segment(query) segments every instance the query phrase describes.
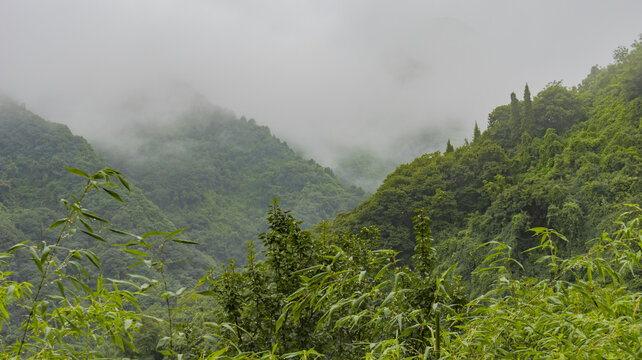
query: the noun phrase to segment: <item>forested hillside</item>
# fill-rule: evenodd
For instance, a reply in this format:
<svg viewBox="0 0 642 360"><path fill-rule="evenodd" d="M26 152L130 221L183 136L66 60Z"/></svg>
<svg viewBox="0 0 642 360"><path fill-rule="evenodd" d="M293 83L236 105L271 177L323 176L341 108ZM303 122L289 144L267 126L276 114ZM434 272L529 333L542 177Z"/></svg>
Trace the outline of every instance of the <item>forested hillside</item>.
<svg viewBox="0 0 642 360"><path fill-rule="evenodd" d="M2 248L7 249L18 242L29 240L37 243L41 241L51 242L53 234L44 230L64 213L64 206L60 200L73 194L79 196L76 192L84 182L64 169L68 167L81 168L88 172L94 172L106 166L105 161L101 160L84 138L73 135L65 125L48 122L27 110L24 106L4 97L0 102L0 221L3 230L0 236ZM170 231L175 229L174 225L157 206L150 202L136 186L132 186L132 191L122 195L126 205L98 197L88 199L87 207L95 211L98 217L108 213L114 226L128 231L143 233L151 229ZM74 246L91 249L102 259L113 259L104 263L103 270L108 276L124 276L123 270L127 265L114 251L113 247L79 233L74 238ZM201 269L212 264L212 258L195 249L187 249L188 255L180 258L190 257L191 261L188 267ZM176 280L193 281L188 271L177 271L173 275ZM27 270L17 272L21 280L33 275ZM20 261L20 268L30 266L26 262Z"/></svg>
<svg viewBox="0 0 642 360"><path fill-rule="evenodd" d="M272 198L277 198L300 219L310 226L320 221L334 218L339 212L352 209L365 199L366 194L358 188L345 186L336 179L329 168L323 168L312 160L305 160L289 148L287 144L272 135L267 127L257 125L254 120L238 119L232 113L201 102L187 110L168 123L149 128L132 126L131 131L135 133L139 146L132 150L105 149L103 152L113 166L126 173L134 184L139 185L147 197L157 204L178 227L187 227L190 239L200 242L207 253L222 261L232 257L242 259L246 243L265 230L264 213Z"/></svg>
<svg viewBox="0 0 642 360"><path fill-rule="evenodd" d="M365 193L357 188L344 186L334 178L330 169L325 169L311 160L304 160L281 141L271 135L267 128L256 125L253 120L237 119L230 113L204 104L172 122L156 127L133 127L141 147L126 147L139 151L121 152L102 148L109 161L103 160L83 138L73 135L66 126L49 122L28 111L25 107L7 98L3 98L0 107L0 225L7 230L0 235L6 247L25 239L35 240L49 236L44 230L64 209L59 199L66 197L81 184L65 167L80 168L90 173L108 165L125 172L134 190L124 198L127 207L106 200L95 204L90 200L89 207L101 213L110 213L114 225L125 230L141 233L151 230L172 230L176 228L188 228L189 238L201 244L188 250L190 256L179 256L176 260L190 258L189 264L178 267L172 276L190 284L208 268L231 257L242 258L246 242L254 238L265 229L263 215L272 198L279 198L309 225L332 218L340 211L351 209L364 199ZM90 244L99 254L113 254L108 245ZM106 269L112 275L120 265L112 261L113 271Z"/></svg>
<svg viewBox="0 0 642 360"><path fill-rule="evenodd" d="M283 190L283 200L304 216L318 216L309 206L321 204L321 215L345 205L331 194L350 202L359 191L333 187L337 180L313 162L304 162L265 129L210 109L198 109L176 124L147 131L135 157L125 160L113 157L134 174L133 188L116 170L104 169L90 175L78 169L68 169L72 177L48 164L94 168L102 163L82 138L73 137L66 127L46 122L9 100L2 108L2 162L0 228L5 241L20 243L0 255L0 260L17 257L0 276L0 322L16 321L0 340L0 358L72 358L105 357L195 359L347 359L642 358L639 276L642 271L642 208L638 205L642 192L642 41L637 41L630 50L618 48L613 65L594 69L580 85L569 89L554 81L532 98L527 85L521 99L511 93L510 103L494 109L483 134L476 125L470 143L455 149L448 140L445 153L426 154L390 174L376 193L359 207L309 231L275 199L267 209L267 229L258 236L265 258L259 258L258 243L249 242L243 266L235 260L209 269L190 290L170 281L187 268L161 256L168 243L183 257L197 256L195 243L180 237L192 235L204 242L224 226L205 222L222 208L232 215L240 208L224 208L229 201L258 207ZM101 255L104 267L76 236L81 231L94 241L104 240L100 234L113 233L119 245ZM114 260L131 259L134 276L114 278L103 276L125 263ZM40 221L52 220L65 213L36 241ZM142 193L167 206L170 221ZM33 276L14 277L10 270L29 268ZM198 218L192 231L171 229ZM106 213L119 228L86 208ZM58 195L71 199L56 209ZM99 269L88 274L80 263ZM319 189L335 189L322 197ZM123 209L120 196L130 204Z"/></svg>
<svg viewBox="0 0 642 360"><path fill-rule="evenodd" d="M545 226L557 229L568 237L569 242L560 246L565 253L584 251L603 230L611 228L624 203L639 203L642 199L642 97L642 48L637 41L630 53L621 49L616 55L616 63L604 68L594 67L588 77L578 86L568 88L554 81L532 98L526 84L521 101L513 92L510 104L499 106L489 115L487 128L482 134L476 126L470 143L457 148L425 155L397 168L370 199L353 211L340 215L332 225L336 231L356 231L366 225L376 225L381 231L384 247L398 250L407 259L414 245L411 217L414 208L425 208L431 219L442 266L459 263L457 272L472 283L474 292L485 291L489 285L487 280L472 278L472 274L481 264L487 253L486 249L478 249L479 245L491 241L500 241L513 247L513 256L524 264L523 275L536 275L544 270L534 264L524 252L538 242L527 229L537 226Z"/></svg>

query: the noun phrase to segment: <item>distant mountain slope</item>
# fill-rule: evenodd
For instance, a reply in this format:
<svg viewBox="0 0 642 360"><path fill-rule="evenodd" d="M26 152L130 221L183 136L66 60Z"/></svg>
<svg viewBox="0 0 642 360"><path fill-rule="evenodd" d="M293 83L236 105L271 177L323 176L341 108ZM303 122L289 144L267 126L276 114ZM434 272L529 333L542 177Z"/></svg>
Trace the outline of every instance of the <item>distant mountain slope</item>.
<svg viewBox="0 0 642 360"><path fill-rule="evenodd" d="M127 173L152 201L159 206L178 227L189 227L190 239L201 242L210 254L221 260L242 255L246 242L255 238L265 227L265 214L271 198L279 198L284 208L291 209L297 217L310 226L322 220L334 218L339 212L351 209L365 199L365 193L360 189L345 186L334 177L331 170L320 166L312 160L305 160L289 148L287 144L272 135L267 127L259 126L253 120L239 119L229 112L199 102L170 122L148 126L132 127L138 148L104 148L103 153L115 167Z"/></svg>
<svg viewBox="0 0 642 360"><path fill-rule="evenodd" d="M585 249L589 241L600 234L600 230L612 228L616 215L624 211L622 203L640 203L642 198L642 45L638 40L630 53L619 56L616 63L602 69L595 67L579 87L569 89L553 82L532 100L526 88L523 101L512 96L511 104L499 106L490 114L488 128L483 134L476 131L472 142L451 152L427 154L399 167L389 175L375 194L353 211L339 215L333 224L335 232L356 230L365 225L380 226L385 247L392 247L402 252L402 258L409 255L415 243L410 219L415 208L424 208L430 214L443 266L459 262L459 272L478 290L485 288L489 280L470 275L485 259L486 248L478 249L480 244L494 240L504 242L513 248L511 255L525 265L525 271L515 273L530 275L547 271L534 264L525 250L539 244L526 229L537 226L552 227L567 235L570 243L559 244L562 251L573 252Z"/></svg>
<svg viewBox="0 0 642 360"><path fill-rule="evenodd" d="M54 220L64 216L64 208L60 202L61 197L69 199L71 194L78 194L84 184L82 180L66 171L64 167L76 167L92 173L107 166L106 162L100 159L89 144L82 137L74 136L66 126L46 121L10 99L0 98L0 249L4 251L17 242L29 239L36 243L43 239L51 244L56 236L51 232L44 231ZM159 208L148 200L139 189L134 186L131 193L123 193L123 199L128 205L124 206L108 197L96 196L88 198L85 207L111 220L116 228L140 234L153 230L173 230L175 227ZM109 246L83 235L77 235L72 242L77 246L94 248L99 257L104 260L103 269L108 275L123 274L122 255ZM190 267L202 269L213 265L213 259L194 248L182 250L181 258L190 258ZM189 271L174 273L174 279L180 279ZM30 267L30 261L21 266Z"/></svg>

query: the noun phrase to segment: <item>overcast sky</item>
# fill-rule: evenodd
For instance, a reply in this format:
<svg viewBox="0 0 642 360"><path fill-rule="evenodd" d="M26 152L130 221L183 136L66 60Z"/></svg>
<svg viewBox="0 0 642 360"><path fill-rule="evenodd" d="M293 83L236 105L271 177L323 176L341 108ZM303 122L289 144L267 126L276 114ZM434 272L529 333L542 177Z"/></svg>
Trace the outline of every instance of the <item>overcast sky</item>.
<svg viewBox="0 0 642 360"><path fill-rule="evenodd" d="M336 151L349 146L362 146L392 155L401 137L446 128L453 139L470 138L475 120L485 129L488 114L495 106L509 102L509 93L515 91L520 98L526 81L534 94L552 80L563 80L566 86L577 85L594 65L607 66L616 47L631 44L642 31L642 1L540 1L208 1L184 0L64 1L0 0L0 89L50 121L69 123L72 130L92 139L118 117L115 110L131 96L178 83L194 87L213 103L269 126L275 134L326 164L331 164Z"/></svg>

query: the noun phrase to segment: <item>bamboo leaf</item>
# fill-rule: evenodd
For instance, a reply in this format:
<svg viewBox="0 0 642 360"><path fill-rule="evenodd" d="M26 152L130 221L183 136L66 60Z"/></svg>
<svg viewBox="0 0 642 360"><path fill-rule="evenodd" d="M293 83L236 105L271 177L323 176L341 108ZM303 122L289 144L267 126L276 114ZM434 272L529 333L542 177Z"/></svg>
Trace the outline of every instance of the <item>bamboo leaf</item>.
<svg viewBox="0 0 642 360"><path fill-rule="evenodd" d="M102 187L101 188L101 189L108 193L110 196L123 204L125 204L125 203L122 199L119 194L112 190Z"/></svg>
<svg viewBox="0 0 642 360"><path fill-rule="evenodd" d="M89 178L89 175L83 171L79 169L75 168L68 167L64 168L71 173L82 177Z"/></svg>
<svg viewBox="0 0 642 360"><path fill-rule="evenodd" d="M121 250L125 252L136 256L147 257L149 257L149 254L146 253L139 250L133 249L123 249Z"/></svg>
<svg viewBox="0 0 642 360"><path fill-rule="evenodd" d="M193 241L181 239L172 239L170 240L177 243L190 244L199 244L201 243Z"/></svg>
<svg viewBox="0 0 642 360"><path fill-rule="evenodd" d="M80 231L90 236L91 237L103 242L107 243L107 242L104 238L99 235L95 233L84 230L81 229Z"/></svg>
<svg viewBox="0 0 642 360"><path fill-rule="evenodd" d="M129 191L131 191L129 183L119 174L116 174L117 177L123 186Z"/></svg>
<svg viewBox="0 0 642 360"><path fill-rule="evenodd" d="M67 221L67 218L62 218L64 219L60 219L51 224L46 230L50 230L55 228L63 224Z"/></svg>
<svg viewBox="0 0 642 360"><path fill-rule="evenodd" d="M186 230L188 228L183 228L181 229L177 229L166 235L166 238L170 238Z"/></svg>
<svg viewBox="0 0 642 360"><path fill-rule="evenodd" d="M147 238L151 236L163 236L168 234L167 232L155 231L150 231L152 232L148 232L142 235L141 238L143 239Z"/></svg>

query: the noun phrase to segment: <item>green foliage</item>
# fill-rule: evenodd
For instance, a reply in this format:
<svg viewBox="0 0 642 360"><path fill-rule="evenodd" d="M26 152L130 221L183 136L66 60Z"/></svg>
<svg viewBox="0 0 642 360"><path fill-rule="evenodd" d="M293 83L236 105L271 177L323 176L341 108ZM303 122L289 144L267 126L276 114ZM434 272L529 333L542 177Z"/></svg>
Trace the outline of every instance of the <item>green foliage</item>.
<svg viewBox="0 0 642 360"><path fill-rule="evenodd" d="M66 126L45 121L9 99L1 98L0 104L0 184L4 184L0 193L0 226L5 225L7 231L0 235L0 246L7 248L18 242L28 239L55 243L55 237L51 231L45 231L46 227L57 219L61 211L65 211L65 205L59 200L83 185L84 174L70 173L65 168L81 168L87 173L93 174L100 169L108 167L98 156L84 139L73 135ZM113 201L113 186L108 186L102 191L107 197L94 196L87 199L85 206L94 210L98 214L110 214L110 220L116 228L135 233L144 233L147 229L169 230L176 228L163 212L146 198L139 187L128 183L131 190L117 195L122 201ZM89 249L99 258L115 258L101 265L105 276L114 278L126 277L122 270L128 266L127 259L118 256L118 251L106 243L100 242L79 230L69 241L69 247ZM184 250L191 260L188 266L178 267L173 266L172 281L195 282L191 268L210 266L213 258L194 248ZM15 280L35 282L34 274L20 253L11 261ZM102 234L106 241L113 241L115 234ZM182 254L174 253L175 247L169 247L170 255L183 258Z"/></svg>
<svg viewBox="0 0 642 360"><path fill-rule="evenodd" d="M477 123L476 121L475 124L473 135L473 142L479 141L481 137L481 132Z"/></svg>
<svg viewBox="0 0 642 360"><path fill-rule="evenodd" d="M4 281L0 297L5 323L10 320L5 306L9 303L13 305L12 311L16 311L15 306L23 309L25 316L16 334L16 342L2 345L6 357L47 358L75 358L94 353L91 349L109 339L116 346L123 350L125 345L133 347L130 331L134 329L140 318L136 312L127 309L136 308L138 303L132 292L118 287L124 282L118 280L105 278L101 275L96 276L94 285L81 261L85 260L100 270L101 261L91 250L71 248L67 245L76 232L82 232L96 241L106 242L99 230L111 226L110 222L83 207L83 203L90 192L101 191L118 201L122 202L121 196L115 191L120 185L129 191L129 186L117 170L103 169L90 176L83 171L75 168L66 168L71 173L79 176L87 182L78 196L71 196L72 200L62 200L66 210L65 217L52 223L46 230L60 230L53 243L43 242L36 244L24 241L12 246L8 252L25 251L37 270L35 283ZM54 284L57 289L46 290L47 286ZM2 273L3 277L11 273Z"/></svg>
<svg viewBox="0 0 642 360"><path fill-rule="evenodd" d="M271 135L267 128L205 107L185 115L181 126L168 126L140 134L140 154L122 153L129 161L119 160L115 154L111 161L131 172L131 192L120 195L122 202L111 202L98 197L90 199L87 205L99 213L109 213L115 226L128 232L142 234L151 228L166 231L176 228L174 223L186 228L190 239L201 244L178 252L176 244L170 244L165 253L172 259L190 259L183 263L168 262L169 283L194 284L205 269L230 257L242 257L242 244L264 230L262 214L271 197L282 198L284 203L310 224L333 217L337 212L351 208L364 198L365 193L355 188L345 187L326 170L312 161L304 161L286 145ZM53 240L48 232L43 231L47 224L54 221L61 206L59 200L79 185L78 177L61 169L72 166L91 170L107 167L83 138L72 135L67 127L45 121L11 100L2 98L0 102L0 214L0 225L8 230L0 235L1 244L7 247L26 238ZM86 234L78 233L71 242L76 246L91 249L100 258L117 256L117 250L105 244L92 243ZM124 278L128 259L120 259L103 265L106 276ZM34 280L22 261L16 260L18 266L14 270L19 280ZM111 241L116 235L108 233L106 240ZM107 193L112 189L100 190Z"/></svg>
<svg viewBox="0 0 642 360"><path fill-rule="evenodd" d="M219 318L227 322L213 324L221 349L227 349L225 356L236 358L262 358L268 349L270 355L284 358L306 356L304 351L347 359L380 358L385 353L395 352L398 356L421 356L425 353L435 354L441 343L439 334L435 335L434 329L450 327L440 320L441 314L456 313L465 302L464 292L457 280L450 277L449 272L433 273L435 256L428 219L421 210L415 219L417 236L417 270L400 266L396 260L396 253L389 250L375 250L378 243L378 230L366 227L358 234L345 234L331 238L314 238L299 229L296 221L274 203L268 213L269 231L261 236L266 252L266 262L257 262L251 255L242 271L237 271L234 262L202 280L210 288L200 294L213 296L221 306Z"/></svg>
<svg viewBox="0 0 642 360"><path fill-rule="evenodd" d="M536 134L534 113L532 103L530 90L527 83L524 89L523 105L522 124L521 132L523 133L525 132L532 135Z"/></svg>
<svg viewBox="0 0 642 360"><path fill-rule="evenodd" d="M504 277L490 293L472 301L469 305L469 312L458 332L449 334L449 344L444 355L448 358L606 358L610 359L629 358L639 358L642 354L642 348L639 342L639 330L642 319L639 313L640 293L631 291L626 279L640 271L640 223L642 212L638 206L633 206L632 212L626 213L618 220L621 228L612 234L603 233L588 252L566 258L558 257L558 241L567 239L552 229L534 228L534 232L542 241L532 250L543 250L545 254L537 259L547 265L551 276L547 279L533 279L514 280Z"/></svg>
<svg viewBox="0 0 642 360"><path fill-rule="evenodd" d="M339 159L334 167L334 171L338 178L348 184L354 184L369 192L375 192L380 185L382 181L397 165L396 161L382 159L368 151L364 150L354 150L348 151Z"/></svg>
<svg viewBox="0 0 642 360"><path fill-rule="evenodd" d="M519 101L516 96L516 95L513 91L510 95L511 102L510 103L510 116L511 138L514 144L521 134L522 126L522 119Z"/></svg>
<svg viewBox="0 0 642 360"><path fill-rule="evenodd" d="M538 94L533 104L533 111L535 119L536 133L541 134L545 129L552 128L562 133L568 129L574 124L586 120L585 112L581 101L576 94L557 83L552 83L545 89Z"/></svg>
<svg viewBox="0 0 642 360"><path fill-rule="evenodd" d="M139 185L146 197L160 207L176 226L188 228L189 237L201 244L198 248L222 264L231 256L242 261L244 249L243 244L265 230L263 219L264 210L270 203L270 198L278 198L300 218L310 224L332 218L339 212L351 209L365 198L365 193L359 189L342 185L329 170L322 167L312 160L305 160L284 143L272 135L267 127L257 125L255 121L242 119L209 105L202 105L180 115L171 123L158 126L154 129L133 127L131 131L137 136L138 147L106 148L101 151L114 165L131 175L132 182ZM193 271L200 271L212 263L194 263Z"/></svg>
<svg viewBox="0 0 642 360"><path fill-rule="evenodd" d="M301 229L301 223L274 201L269 209L267 230L260 235L265 259L260 261L253 243L248 243L245 265L229 264L213 268L198 282L198 292L176 284L171 273L182 267L174 254L187 254L195 241L180 238L185 231L122 231L89 207L116 214L135 228L151 223L128 217L129 211L153 214L139 189L130 185L119 172L108 168L91 173L64 165L72 176L49 182L39 178L40 159L49 159L46 150L59 145L67 156L75 150L37 136L44 129L65 139L69 131L31 116L23 109L12 104L2 107L2 127L13 122L27 134L0 137L4 157L0 158L0 227L2 240L17 243L1 255L0 298L1 351L4 358L75 358L158 355L173 358L244 359L314 359L322 357L352 359L503 358L640 358L640 280L642 255L642 207L627 204L629 211L619 216L621 203L639 202L642 191L640 148L642 142L639 76L642 72L640 41L629 52L618 52L618 62L604 69L596 68L578 88L567 89L553 82L533 100L534 134L513 125L518 116L524 125L528 97L497 108L489 116L489 128L469 145L423 156L399 168L387 178L376 194L353 212L339 216L333 224L323 223L313 235ZM81 185L82 193L62 202L66 217L57 220L51 195L22 194L31 180L54 192ZM314 199L319 196L316 186L327 190L331 183L302 184L301 177L265 172ZM184 210L201 200L185 189L177 198ZM44 218L52 224L35 241L26 241ZM205 137L210 123L206 121L184 130ZM89 248L93 244L109 247L107 259ZM33 158L13 149L38 148ZM93 192L102 193L109 202L86 197ZM294 160L285 174L296 174L300 168ZM117 247L108 246L114 237L128 239ZM134 199L134 210L123 210L122 203ZM410 221L411 208L422 208L414 219ZM119 279L104 275L120 268ZM197 194L216 199L204 187ZM469 284L473 300L467 301L465 285ZM122 274L124 265L138 274ZM176 178L200 175L187 171ZM87 143L69 141L82 149Z"/></svg>
<svg viewBox="0 0 642 360"><path fill-rule="evenodd" d="M427 154L397 168L370 199L351 212L340 214L328 228L332 232L356 231L365 225L376 225L381 231L382 245L397 250L405 264L410 258L415 243L407 209L423 208L432 220L438 268L443 269L455 263L459 264L456 271L470 287L473 294L485 293L494 280L486 274L471 274L480 267L490 248L478 248L480 244L498 241L514 249L513 257L525 267L512 267L514 276L538 276L545 270L532 254L521 252L534 246L534 241L526 230L535 225L555 227L575 240L561 246L559 251L565 255L586 251L591 246L586 240L600 235L600 230L613 230L613 221L619 213L619 203L642 203L642 165L641 99L632 82L642 70L642 49L637 42L623 60L604 69L596 68L578 88L567 89L558 82L551 83L530 102L530 91L526 86L522 103L513 95L511 104L499 106L489 114L488 129L469 145L462 146L446 154ZM523 127L516 127L517 118Z"/></svg>
<svg viewBox="0 0 642 360"><path fill-rule="evenodd" d="M139 236L114 228L111 222L84 207L92 192L100 192L123 204L120 186L129 192L132 188L119 172L108 168L91 175L77 168L66 168L69 172L86 180L85 186L79 195L71 195L71 201L63 199L67 216L53 222L46 231L59 231L53 243L42 242L38 244L23 241L11 247L7 254L0 254L0 258L10 258L12 253L25 252L37 271L36 281L32 283L5 280L12 272L0 272L0 278L4 280L0 288L0 322L11 326L10 311L18 319L24 318L18 328L13 327L0 344L6 358L76 358L101 357L115 352L106 350L104 344L107 339L122 354L137 352L134 333L142 328L149 332L149 320L164 327L165 336L155 339L150 351L178 358L185 342L190 340L175 321L177 313L182 309L179 303L185 288L170 290L165 253L170 243L193 245L197 243L177 237L186 229L169 232L152 231ZM121 252L117 257L131 257L136 261L127 268L143 266L151 270L156 279L140 274L127 274L129 280L109 278L103 275L103 263L93 251L85 248L74 248L74 233L83 233L95 241L106 243L105 232L130 238L128 242L117 245ZM164 304L164 313L157 317L140 312L139 301L147 304L151 294L153 302ZM92 272L84 266L83 260L97 269Z"/></svg>
<svg viewBox="0 0 642 360"><path fill-rule="evenodd" d="M541 227L531 230L539 240L537 245L525 252L538 256L537 262L545 266L549 275L539 278L514 279L512 267L521 265L513 256L514 248L499 242L489 243L491 250L480 273L488 273L496 281L489 292L467 302L457 278L450 278L450 269L443 273L420 270L429 268L432 251L428 251L430 235L427 219L420 213L415 219L417 237L416 271L395 263L393 251L372 249L376 242L367 240L371 230L359 235L346 235L335 239L320 263L297 272L300 277L299 288L287 297L276 318L272 345L256 349L239 349L231 327L218 335L224 340L214 358L254 359L303 357L312 354L348 359L491 358L540 358L544 357L637 358L642 354L638 329L642 318L638 311L641 294L630 290L629 284L640 270L642 208L631 205L631 211L622 215L617 222L621 228L611 234L603 233L589 251L568 257L559 256L559 248L569 240L555 230ZM210 283L218 288L242 288L243 282L229 282L229 270ZM303 324L310 317L316 320L307 325L314 335L297 344L298 337L306 330L299 327L295 333L287 331L290 327ZM250 315L254 305L239 299L236 304ZM244 279L244 272L233 271L234 277Z"/></svg>
<svg viewBox="0 0 642 360"><path fill-rule="evenodd" d="M1 343L5 357L48 358L81 358L120 355L101 346L107 339L124 354L156 353L171 358L246 359L315 359L329 356L343 359L512 358L568 357L637 358L642 353L637 330L642 319L638 311L641 294L630 290L642 269L642 208L634 205L617 219L618 231L602 234L588 251L564 257L560 250L570 241L557 231L543 227L531 229L538 241L527 250L494 240L479 247L491 249L476 274L488 274L494 283L488 292L469 301L460 277L452 275L456 265L439 271L430 220L421 209L413 219L415 238L413 268L399 264L396 251L376 249L381 242L378 229L369 226L354 234L311 236L290 213L281 209L275 200L268 212L268 230L259 236L265 249L265 260L258 260L253 243L248 243L247 262L240 270L234 262L212 270L197 285L207 288L196 293L185 289L171 290L166 277L167 262L164 254L167 244L191 245L195 242L180 238L185 229L170 232L150 231L140 236L112 228L110 222L81 206L89 193L99 191L119 202L122 194L111 189L129 186L119 172L106 168L92 175L71 167L69 171L87 180L82 193L66 203L66 217L53 222L48 231L60 230L54 244L20 242L0 258L10 258L10 253L26 250L42 279L35 285L7 280L8 272L0 272L0 324L7 324L13 302L27 310L21 336L12 344ZM106 278L99 274L92 280L81 263L82 259L100 269L102 261L89 250L65 247L73 232L82 231L96 241L104 241L101 229L130 239L116 248L137 261L130 268L151 268L156 279L137 274L128 275L132 281ZM516 269L524 269L516 255L537 255L535 262L545 269L540 278L516 278ZM577 218L577 204L565 203L552 222ZM160 301L142 313L138 305L141 299L150 296ZM514 231L524 228L526 214L512 217ZM47 283L56 284L57 294L42 291ZM196 300L189 308L183 304Z"/></svg>
<svg viewBox="0 0 642 360"><path fill-rule="evenodd" d="M454 151L454 148L450 141L450 139L448 139L445 152L448 153L450 153Z"/></svg>

